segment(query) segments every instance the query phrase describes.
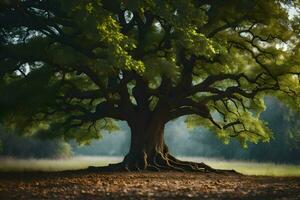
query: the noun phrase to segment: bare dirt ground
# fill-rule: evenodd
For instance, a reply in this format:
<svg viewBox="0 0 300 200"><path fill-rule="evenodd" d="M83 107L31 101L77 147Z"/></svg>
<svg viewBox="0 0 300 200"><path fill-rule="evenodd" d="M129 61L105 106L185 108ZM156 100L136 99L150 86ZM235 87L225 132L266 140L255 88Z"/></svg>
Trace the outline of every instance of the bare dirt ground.
<svg viewBox="0 0 300 200"><path fill-rule="evenodd" d="M195 173L165 172L155 173L151 172L137 173L103 173L81 172L60 172L56 173L34 172L25 172L21 173L0 173L0 200L17 199L114 199L249 199L253 200L280 199L300 199L300 177L277 177L255 176L231 175L224 175L209 173Z"/></svg>

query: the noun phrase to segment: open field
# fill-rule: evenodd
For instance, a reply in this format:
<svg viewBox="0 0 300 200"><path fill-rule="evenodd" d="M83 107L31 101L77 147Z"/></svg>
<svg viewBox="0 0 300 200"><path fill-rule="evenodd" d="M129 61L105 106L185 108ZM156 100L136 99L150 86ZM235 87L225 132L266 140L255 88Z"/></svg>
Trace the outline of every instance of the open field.
<svg viewBox="0 0 300 200"><path fill-rule="evenodd" d="M117 163L123 159L120 157L105 157L80 156L67 159L52 160L46 159L20 159L4 158L0 159L0 171L53 171L74 170L87 168L89 166L101 166L106 165L109 163ZM181 159L200 162L204 162L209 165L215 168L222 169L234 169L239 172L248 175L280 176L300 176L300 165L275 164L271 163L244 162L240 161L231 161L211 159L203 158L181 157Z"/></svg>

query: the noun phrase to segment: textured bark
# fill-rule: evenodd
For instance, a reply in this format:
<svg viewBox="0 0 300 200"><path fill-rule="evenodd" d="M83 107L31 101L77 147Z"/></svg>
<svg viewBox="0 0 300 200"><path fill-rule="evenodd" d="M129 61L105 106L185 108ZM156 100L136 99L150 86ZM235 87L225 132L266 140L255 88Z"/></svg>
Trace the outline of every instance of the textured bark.
<svg viewBox="0 0 300 200"><path fill-rule="evenodd" d="M167 152L167 147L164 142L164 129L165 123L163 119L163 114L156 116L146 117L142 115L137 115L137 116L129 126L131 130L131 140L130 149L128 153L125 157L122 163L117 165L129 171L150 170L158 170L157 167L161 165L162 166L167 164L162 162L167 159L164 158Z"/></svg>

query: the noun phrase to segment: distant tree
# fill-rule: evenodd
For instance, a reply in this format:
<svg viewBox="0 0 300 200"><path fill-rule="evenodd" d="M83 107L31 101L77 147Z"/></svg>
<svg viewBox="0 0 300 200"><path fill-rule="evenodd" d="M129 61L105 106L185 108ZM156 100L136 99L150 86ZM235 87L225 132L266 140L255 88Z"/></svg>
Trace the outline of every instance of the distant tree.
<svg viewBox="0 0 300 200"><path fill-rule="evenodd" d="M256 146L252 145L249 145L248 155L249 159L253 159L261 161L285 162L289 162L300 163L300 156L299 158L300 151L300 117L299 113L296 113L289 110L283 105L275 101L268 100L268 107L266 112L262 113L261 117L268 122L268 126L272 129L273 133L273 139L267 145L260 144Z"/></svg>
<svg viewBox="0 0 300 200"><path fill-rule="evenodd" d="M226 142L232 137L237 138L243 146L248 142L269 141L271 134L265 123L261 121L259 115L265 108L263 99L264 95L275 96L294 110L299 111L300 94L299 79L300 70L299 29L299 1L285 0L227 0L176 0L172 1L150 0L66 0L62 1L56 0L6 0L0 2L0 31L1 35L0 74L0 122L7 127L17 128L26 132L39 131L54 137L74 138L79 142L85 142L100 135L99 130L117 130L114 120L125 120L131 129L131 144L129 152L121 163L102 168L102 170L159 170L163 169L213 171L215 170L202 163L194 163L181 161L169 154L163 135L165 124L169 121L188 114L187 122L191 125L206 126Z"/></svg>
<svg viewBox="0 0 300 200"><path fill-rule="evenodd" d="M51 139L46 140L42 140L38 138L30 136L22 136L12 133L6 131L0 127L0 156L8 157L21 158L64 158L72 156L72 150L71 145L64 141L60 139L50 140Z"/></svg>

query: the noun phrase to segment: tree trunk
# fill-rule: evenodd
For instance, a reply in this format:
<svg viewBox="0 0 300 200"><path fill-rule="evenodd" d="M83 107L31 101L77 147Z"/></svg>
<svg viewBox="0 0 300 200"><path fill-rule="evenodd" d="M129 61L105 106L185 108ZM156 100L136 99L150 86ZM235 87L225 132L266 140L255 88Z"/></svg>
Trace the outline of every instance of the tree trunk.
<svg viewBox="0 0 300 200"><path fill-rule="evenodd" d="M145 115L137 115L132 121L128 123L131 130L131 140L130 149L128 153L124 158L123 162L116 164L110 164L109 166L97 168L95 167L90 167L89 170L112 171L142 171L146 170L155 171L167 170L186 171L216 172L221 172L220 170L216 170L208 166L203 163L199 163L182 161L177 159L169 153L168 148L164 141L164 136L165 120L164 116L161 112L160 114L149 117L145 117Z"/></svg>
<svg viewBox="0 0 300 200"><path fill-rule="evenodd" d="M129 124L131 131L131 140L130 149L128 153L125 157L123 162L125 163L125 167L129 170L143 170L151 168L155 169L155 166L161 165L165 165L167 163L163 163L165 159L166 153L168 152L167 147L164 141L164 130L165 122L160 118L149 120L141 118L134 123Z"/></svg>

